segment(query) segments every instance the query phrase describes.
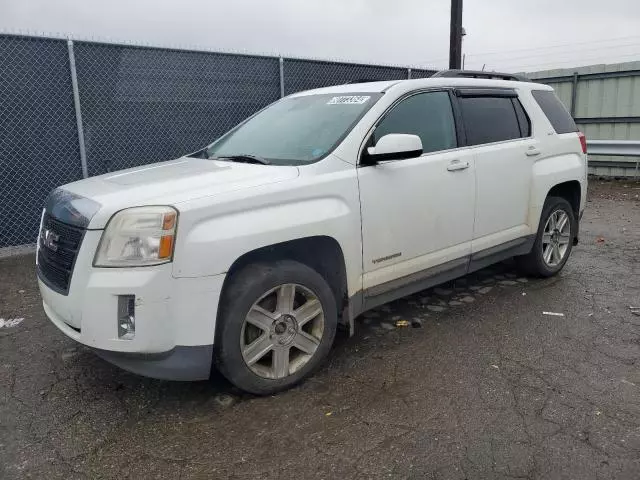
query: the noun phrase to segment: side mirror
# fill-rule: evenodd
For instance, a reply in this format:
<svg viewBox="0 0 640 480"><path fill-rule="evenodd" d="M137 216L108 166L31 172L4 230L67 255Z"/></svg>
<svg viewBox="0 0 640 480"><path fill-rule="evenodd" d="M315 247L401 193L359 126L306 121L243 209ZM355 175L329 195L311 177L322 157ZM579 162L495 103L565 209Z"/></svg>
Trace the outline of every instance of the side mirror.
<svg viewBox="0 0 640 480"><path fill-rule="evenodd" d="M423 152L423 148L421 140L419 136L410 134L387 134L378 140L375 146L367 148L367 153L365 163L370 164L374 164L381 161L395 160L413 158L421 156Z"/></svg>

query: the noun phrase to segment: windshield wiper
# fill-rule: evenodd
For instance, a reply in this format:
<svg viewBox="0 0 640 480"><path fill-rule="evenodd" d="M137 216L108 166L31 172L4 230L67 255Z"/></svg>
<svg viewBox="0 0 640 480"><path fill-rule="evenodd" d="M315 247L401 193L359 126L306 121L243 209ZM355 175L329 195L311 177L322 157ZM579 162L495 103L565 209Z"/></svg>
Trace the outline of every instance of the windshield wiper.
<svg viewBox="0 0 640 480"><path fill-rule="evenodd" d="M269 165L272 163L268 160L258 156L249 154L237 154L239 155L226 156L218 157L223 160L227 160L236 162L251 163Z"/></svg>

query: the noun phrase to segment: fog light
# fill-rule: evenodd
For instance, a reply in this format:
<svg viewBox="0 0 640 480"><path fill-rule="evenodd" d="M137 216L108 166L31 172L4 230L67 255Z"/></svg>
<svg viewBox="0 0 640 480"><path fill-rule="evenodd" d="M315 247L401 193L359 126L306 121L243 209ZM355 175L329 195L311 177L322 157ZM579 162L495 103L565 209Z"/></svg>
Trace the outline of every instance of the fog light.
<svg viewBox="0 0 640 480"><path fill-rule="evenodd" d="M135 335L135 295L118 295L118 315L117 319L118 325L118 338L125 340L132 340Z"/></svg>

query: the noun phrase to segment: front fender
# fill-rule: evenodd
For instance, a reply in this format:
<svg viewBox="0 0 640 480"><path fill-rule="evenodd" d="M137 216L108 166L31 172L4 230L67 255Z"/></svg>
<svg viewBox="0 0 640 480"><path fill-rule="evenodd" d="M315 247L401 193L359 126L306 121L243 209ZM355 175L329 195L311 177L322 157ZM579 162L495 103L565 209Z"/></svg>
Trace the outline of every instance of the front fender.
<svg viewBox="0 0 640 480"><path fill-rule="evenodd" d="M286 185L274 185L254 190L251 195L243 198L237 193L209 204L203 199L178 206L180 214L174 258L173 275L177 277L199 277L225 273L238 258L260 248L297 239L315 236L326 236L335 238L344 254L349 294L356 293L361 287L361 240L359 199L356 172L347 172L337 172L300 180Z"/></svg>

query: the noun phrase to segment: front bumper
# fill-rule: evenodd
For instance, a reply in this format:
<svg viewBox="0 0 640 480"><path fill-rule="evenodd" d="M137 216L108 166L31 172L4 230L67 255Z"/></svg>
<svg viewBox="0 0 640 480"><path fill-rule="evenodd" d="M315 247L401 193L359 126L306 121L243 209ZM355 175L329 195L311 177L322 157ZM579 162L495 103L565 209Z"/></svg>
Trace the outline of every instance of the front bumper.
<svg viewBox="0 0 640 480"><path fill-rule="evenodd" d="M188 381L206 380L210 377L213 354L213 345L204 345L200 346L177 346L169 352L158 354L136 354L94 349L95 354L110 363L135 374L158 379Z"/></svg>
<svg viewBox="0 0 640 480"><path fill-rule="evenodd" d="M136 268L92 268L93 256L100 238L101 231L87 231L77 258L68 294L64 295L56 292L39 279L39 285L45 312L51 321L67 336L93 349L106 360L132 372L156 378L183 380L195 380L208 378L211 365L218 302L225 275L190 278L173 278L171 264ZM118 338L118 295L135 295L135 336L129 340Z"/></svg>

